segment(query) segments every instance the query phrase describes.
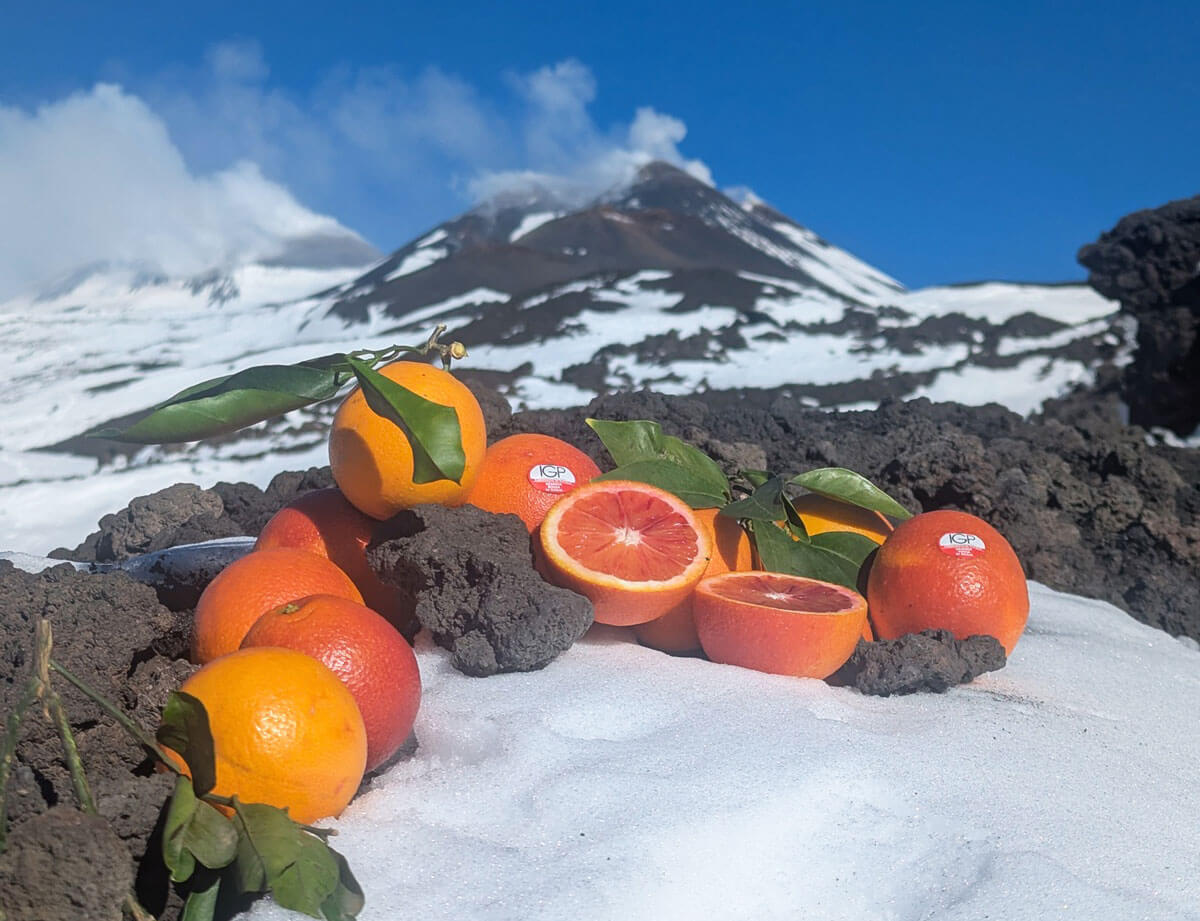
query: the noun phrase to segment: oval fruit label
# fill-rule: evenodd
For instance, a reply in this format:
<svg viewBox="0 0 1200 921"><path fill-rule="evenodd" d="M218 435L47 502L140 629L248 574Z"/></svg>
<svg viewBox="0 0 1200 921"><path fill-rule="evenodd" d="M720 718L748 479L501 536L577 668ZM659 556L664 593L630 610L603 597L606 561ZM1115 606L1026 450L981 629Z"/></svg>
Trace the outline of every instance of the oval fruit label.
<svg viewBox="0 0 1200 921"><path fill-rule="evenodd" d="M572 471L567 466L552 464L540 464L532 467L528 474L528 479L533 488L546 493L559 494L569 492L578 484Z"/></svg>
<svg viewBox="0 0 1200 921"><path fill-rule="evenodd" d="M938 545L940 550L945 554L957 557L973 557L981 555L986 549L985 543L978 535L962 532L947 532L942 535Z"/></svg>

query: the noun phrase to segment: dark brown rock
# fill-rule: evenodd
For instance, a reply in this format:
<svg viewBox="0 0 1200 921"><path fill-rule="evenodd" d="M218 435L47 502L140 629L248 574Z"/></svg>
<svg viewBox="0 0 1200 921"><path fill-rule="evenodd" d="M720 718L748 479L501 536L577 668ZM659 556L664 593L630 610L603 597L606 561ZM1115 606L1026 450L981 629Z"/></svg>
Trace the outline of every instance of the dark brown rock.
<svg viewBox="0 0 1200 921"><path fill-rule="evenodd" d="M945 630L930 630L904 636L892 641L860 642L849 660L827 681L837 686L851 686L865 694L880 696L902 695L925 691L941 693L959 684L968 683L980 674L1002 668L1007 663L1004 648L994 637L981 635L969 637L961 641Z"/></svg>

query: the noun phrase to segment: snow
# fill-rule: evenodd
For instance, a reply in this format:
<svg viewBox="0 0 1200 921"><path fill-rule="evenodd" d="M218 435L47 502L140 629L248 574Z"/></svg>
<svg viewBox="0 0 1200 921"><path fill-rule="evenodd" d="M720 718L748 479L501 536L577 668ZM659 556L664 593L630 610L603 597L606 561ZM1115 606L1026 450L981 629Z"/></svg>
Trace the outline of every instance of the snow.
<svg viewBox="0 0 1200 921"><path fill-rule="evenodd" d="M336 823L335 846L347 856L367 895L362 921L398 918L547 919L885 919L935 921L1000 918L1011 921L1200 918L1200 799L1192 795L1200 725L1179 715L1200 697L1200 652L1107 606L1033 585L1030 625L1006 668L944 694L875 699L813 680L779 677L652 652L611 627L594 632L541 672L476 679L454 672L444 652L423 642L418 653L424 687L416 755L381 775ZM278 921L299 917L261 902L244 916L251 921Z"/></svg>
<svg viewBox="0 0 1200 921"><path fill-rule="evenodd" d="M448 253L447 249L437 247L423 246L416 249L405 257L398 266L383 279L384 282L389 282L401 277L424 269L446 257Z"/></svg>
<svg viewBox="0 0 1200 921"><path fill-rule="evenodd" d="M565 212L559 211L545 211L525 215L509 237L509 242L515 242L544 224L562 217Z"/></svg>
<svg viewBox="0 0 1200 921"><path fill-rule="evenodd" d="M1114 314L1118 309L1117 303L1104 298L1086 285L1034 285L999 282L989 282L976 285L928 287L888 298L887 303L897 306L919 318L942 315L954 311L998 325L1021 313L1030 312L1068 324L1080 324Z"/></svg>

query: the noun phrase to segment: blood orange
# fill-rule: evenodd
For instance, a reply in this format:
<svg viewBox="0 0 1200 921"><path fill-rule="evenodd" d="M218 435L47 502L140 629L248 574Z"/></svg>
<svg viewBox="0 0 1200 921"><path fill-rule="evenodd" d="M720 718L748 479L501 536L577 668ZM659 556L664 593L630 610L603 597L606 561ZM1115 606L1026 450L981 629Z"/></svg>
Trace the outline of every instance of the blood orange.
<svg viewBox="0 0 1200 921"><path fill-rule="evenodd" d="M536 546L541 570L550 581L586 595L594 604L596 622L622 626L645 622L660 616L686 599L702 576L712 553L712 539L689 506L671 493L641 482L614 480L594 482L574 489L552 506L541 525Z"/></svg>
<svg viewBox="0 0 1200 921"><path fill-rule="evenodd" d="M600 470L592 459L569 443L547 435L529 433L512 435L497 441L488 448L474 486L467 498L468 503L494 513L507 513L519 516L531 532L540 524L549 508L563 495L598 475Z"/></svg>
<svg viewBox="0 0 1200 921"><path fill-rule="evenodd" d="M728 573L702 579L693 596L693 613L702 648L711 660L772 673L825 679L847 661L862 635L867 612L866 600L858 593L843 586L776 572L749 571Z"/></svg>

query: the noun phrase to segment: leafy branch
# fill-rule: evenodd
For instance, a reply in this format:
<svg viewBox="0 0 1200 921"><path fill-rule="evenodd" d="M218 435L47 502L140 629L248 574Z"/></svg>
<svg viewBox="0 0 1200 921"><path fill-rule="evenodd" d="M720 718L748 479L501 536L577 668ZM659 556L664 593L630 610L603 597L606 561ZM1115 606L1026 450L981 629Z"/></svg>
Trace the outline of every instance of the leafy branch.
<svg viewBox="0 0 1200 921"><path fill-rule="evenodd" d="M170 694L158 732L150 733L82 679L51 658L52 634L50 622L42 617L35 626L34 660L30 677L15 710L8 715L0 758L0 853L5 849L7 828L6 795L21 727L30 710L40 701L58 732L77 801L84 812L97 812L63 704L51 681L51 673L60 676L93 701L176 777L175 789L167 805L163 833L162 857L172 880L188 890L183 916L190 921L212 921L222 885L231 884L241 893L270 892L278 904L327 921L353 921L364 905L364 896L344 857L329 846L326 840L336 832L294 822L284 809L215 794L215 752L206 710L198 699L181 691ZM137 921L154 921L132 892L125 898L124 911Z"/></svg>
<svg viewBox="0 0 1200 921"><path fill-rule="evenodd" d="M424 356L437 353L444 369L468 354L461 342L442 343L438 340L447 327L439 324L425 342L419 346L393 345L383 349L335 353L287 365L259 365L195 384L156 405L145 415L125 427L103 427L86 432L86 436L139 444L160 444L196 441L227 434L297 409L334 398L351 382L358 383L371 409L400 427L414 448L414 482L423 483L444 479L460 482L465 462L457 413L453 408L432 402L385 377L374 369L407 355Z"/></svg>

